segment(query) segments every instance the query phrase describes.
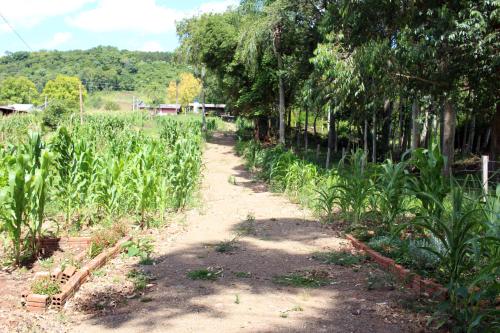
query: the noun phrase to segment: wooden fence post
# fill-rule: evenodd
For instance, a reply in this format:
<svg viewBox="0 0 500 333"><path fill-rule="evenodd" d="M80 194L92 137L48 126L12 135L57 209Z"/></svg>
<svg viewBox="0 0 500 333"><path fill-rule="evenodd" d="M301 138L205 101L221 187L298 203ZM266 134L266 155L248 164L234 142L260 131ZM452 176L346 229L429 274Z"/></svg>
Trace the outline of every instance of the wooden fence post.
<svg viewBox="0 0 500 333"><path fill-rule="evenodd" d="M482 158L482 178L483 188L485 201L488 195L488 172L489 156L487 155L483 155Z"/></svg>

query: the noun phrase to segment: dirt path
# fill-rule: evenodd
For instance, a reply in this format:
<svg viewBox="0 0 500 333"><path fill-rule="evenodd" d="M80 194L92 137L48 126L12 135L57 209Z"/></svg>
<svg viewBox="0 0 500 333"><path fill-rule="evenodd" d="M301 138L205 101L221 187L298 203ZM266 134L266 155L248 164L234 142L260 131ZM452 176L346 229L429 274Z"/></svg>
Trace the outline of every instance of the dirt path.
<svg viewBox="0 0 500 333"><path fill-rule="evenodd" d="M402 309L398 301L406 296L399 290L366 290L366 279L369 273L383 274L372 266L363 266L360 270L322 264L310 258L315 251L333 250L349 246L345 240L334 236L336 232L321 227L308 213L281 196L268 192L264 184L253 181L250 174L244 169L242 160L233 153L234 138L218 133L206 147L204 156L205 166L202 194L204 202L202 207L187 213L186 231L174 236L166 235L155 255L156 264L148 269L156 277L155 286L147 295L149 302L130 300L127 305L119 308L111 315L87 318L71 331L80 332L304 332L418 332L417 317ZM329 275L332 284L316 289L309 289L279 286L272 282L273 276L294 272L299 270L311 270ZM216 281L191 280L186 276L187 271L215 267L223 272ZM218 253L212 244L233 239L238 232L244 234L234 244L238 247L230 253ZM236 185L227 181L231 175L235 175Z"/></svg>

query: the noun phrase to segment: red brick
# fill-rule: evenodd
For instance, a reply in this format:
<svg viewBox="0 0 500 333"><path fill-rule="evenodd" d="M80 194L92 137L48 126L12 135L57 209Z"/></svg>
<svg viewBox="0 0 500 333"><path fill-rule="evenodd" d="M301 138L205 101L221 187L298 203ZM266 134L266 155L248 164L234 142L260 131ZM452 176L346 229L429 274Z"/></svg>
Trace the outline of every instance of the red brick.
<svg viewBox="0 0 500 333"><path fill-rule="evenodd" d="M68 278L72 277L75 273L76 271L76 267L72 266L67 266L69 267L66 267L62 274L63 274L63 277Z"/></svg>
<svg viewBox="0 0 500 333"><path fill-rule="evenodd" d="M27 298L27 303L41 303L46 304L48 301L49 297L47 295L33 294L29 294Z"/></svg>

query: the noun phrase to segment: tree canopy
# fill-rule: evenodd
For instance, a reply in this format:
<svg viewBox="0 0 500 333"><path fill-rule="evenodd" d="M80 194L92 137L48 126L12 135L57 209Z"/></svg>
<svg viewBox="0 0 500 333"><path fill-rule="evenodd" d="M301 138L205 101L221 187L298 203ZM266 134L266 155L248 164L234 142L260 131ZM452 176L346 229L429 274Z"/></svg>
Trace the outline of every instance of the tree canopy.
<svg viewBox="0 0 500 333"><path fill-rule="evenodd" d="M32 81L27 78L23 76L18 76L14 77L10 77L6 79L0 83L0 104L34 104L38 103L39 93L35 85Z"/></svg>
<svg viewBox="0 0 500 333"><path fill-rule="evenodd" d="M290 134L292 117L301 118L301 111L314 113L314 119L324 119L330 123L336 149L336 126L347 126L348 135L344 144L347 148L363 143L364 150L370 150L373 159L399 155L406 150L439 141L450 166L453 162L454 148L464 153L488 150L494 155L499 154L500 138L495 121L500 119L498 102L500 63L498 30L500 2L491 0L446 2L424 1L387 1L243 0L237 8L221 14L207 14L184 20L178 24L177 30L181 43L178 52L187 63L195 67L205 66L208 71L207 90L223 96L233 111L256 119L264 117L270 119L271 131L284 143L283 126Z"/></svg>

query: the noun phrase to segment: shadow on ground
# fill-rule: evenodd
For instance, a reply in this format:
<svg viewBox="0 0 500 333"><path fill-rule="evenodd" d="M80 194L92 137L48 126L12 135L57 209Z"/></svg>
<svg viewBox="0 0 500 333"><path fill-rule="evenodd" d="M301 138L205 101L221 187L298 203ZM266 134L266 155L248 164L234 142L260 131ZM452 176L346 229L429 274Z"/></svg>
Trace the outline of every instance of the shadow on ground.
<svg viewBox="0 0 500 333"><path fill-rule="evenodd" d="M208 302L203 302L203 298L222 297L234 297L232 290L244 290L247 294L266 297L280 293L287 297L295 297L304 292L304 288L298 288L278 285L273 282L273 277L294 272L313 271L328 275L331 284L308 292L332 294L331 300L327 306L304 309L309 315L300 317L300 326L287 324L287 320L283 318L284 323L268 330L266 332L394 332L411 332L414 328L409 324L403 325L399 322L387 322L389 314L379 311L378 304L387 304L396 313L404 311L398 301L409 297L406 293L396 290L379 290L367 291L367 278L373 274L385 280L385 274L370 264L357 269L322 264L312 259L312 253L298 253L256 245L251 238L261 239L260 232L270 226L274 232L270 233L268 240L272 241L284 239L306 242L313 241L322 236L305 229L307 224L297 226L297 230L292 234L283 235L279 233L281 223L299 223L292 218L287 222L264 220L255 221L256 235L248 234L236 242L234 251L227 253L218 253L212 245L204 243L197 244L186 249L154 258L155 266L138 265L134 268L155 278L153 282L155 286L139 299L129 299L123 294L119 300L113 295L117 306L106 310L106 316L102 315L103 311L94 312L90 317L91 325L117 329L134 320L134 327L141 331L158 330L158 323L165 330L171 328L169 321L195 314L224 321L229 310L227 306L239 306L231 302L222 306ZM186 277L187 272L210 267L222 271L220 277L213 281L192 280ZM91 309L109 297L105 291L88 300L91 304L79 304L79 309ZM247 273L250 277L242 277L241 272ZM270 314L279 318L280 312Z"/></svg>

